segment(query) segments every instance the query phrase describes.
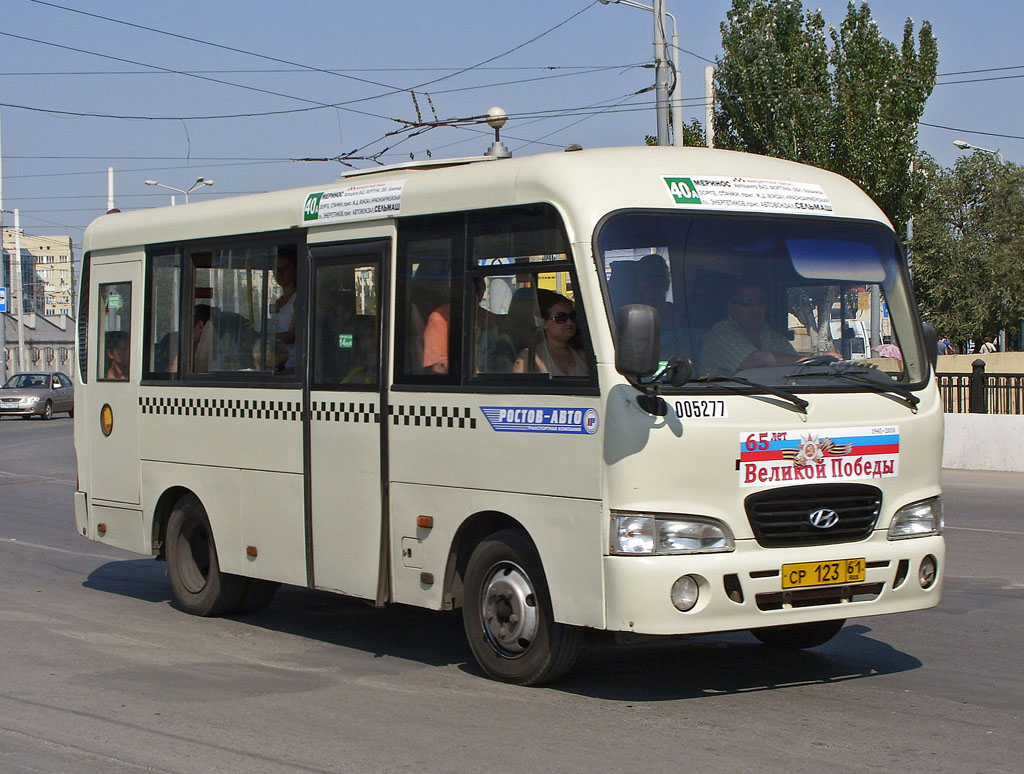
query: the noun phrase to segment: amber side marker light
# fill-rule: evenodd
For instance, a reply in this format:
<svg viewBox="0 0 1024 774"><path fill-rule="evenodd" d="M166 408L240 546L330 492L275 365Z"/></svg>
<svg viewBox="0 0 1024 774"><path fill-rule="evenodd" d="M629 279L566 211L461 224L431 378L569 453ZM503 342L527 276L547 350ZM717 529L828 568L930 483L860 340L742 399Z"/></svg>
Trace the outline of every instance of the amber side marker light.
<svg viewBox="0 0 1024 774"><path fill-rule="evenodd" d="M100 428L104 436L110 436L113 429L113 414L112 409L109 404L104 404L100 411Z"/></svg>

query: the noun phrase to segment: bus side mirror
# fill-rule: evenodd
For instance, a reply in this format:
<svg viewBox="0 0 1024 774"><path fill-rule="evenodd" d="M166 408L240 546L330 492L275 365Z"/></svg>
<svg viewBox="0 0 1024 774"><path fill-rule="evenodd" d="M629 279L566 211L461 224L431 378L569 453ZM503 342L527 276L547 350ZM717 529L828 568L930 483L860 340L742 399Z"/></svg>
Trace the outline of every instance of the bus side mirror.
<svg viewBox="0 0 1024 774"><path fill-rule="evenodd" d="M616 341L615 366L617 371L625 376L634 378L654 374L659 368L660 335L659 312L653 306L641 304L631 304L620 307L616 314Z"/></svg>
<svg viewBox="0 0 1024 774"><path fill-rule="evenodd" d="M928 359L931 365L933 371L937 371L938 341L938 336L935 327L927 322L923 322L921 326Z"/></svg>

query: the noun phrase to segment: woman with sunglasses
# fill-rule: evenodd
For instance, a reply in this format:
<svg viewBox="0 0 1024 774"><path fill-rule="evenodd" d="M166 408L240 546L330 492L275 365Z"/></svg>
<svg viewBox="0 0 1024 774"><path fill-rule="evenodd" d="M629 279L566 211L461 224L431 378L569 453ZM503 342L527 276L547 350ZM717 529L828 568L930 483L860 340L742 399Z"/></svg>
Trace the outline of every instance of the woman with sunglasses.
<svg viewBox="0 0 1024 774"><path fill-rule="evenodd" d="M537 292L537 301L543 322L544 338L535 345L521 350L512 370L517 373L532 372L547 373L551 376L579 376L588 374L587 363L582 351L571 345L577 330L577 316L571 300L557 293L540 288Z"/></svg>

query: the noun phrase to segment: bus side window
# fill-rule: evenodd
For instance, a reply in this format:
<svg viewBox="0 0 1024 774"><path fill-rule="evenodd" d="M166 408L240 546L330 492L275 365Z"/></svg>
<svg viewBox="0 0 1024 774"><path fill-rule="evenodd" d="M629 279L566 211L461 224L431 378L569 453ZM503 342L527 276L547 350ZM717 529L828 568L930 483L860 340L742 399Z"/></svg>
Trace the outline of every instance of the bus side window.
<svg viewBox="0 0 1024 774"><path fill-rule="evenodd" d="M147 336L148 356L145 360L144 378L168 379L177 377L179 354L179 319L181 284L181 254L177 250L169 253L150 255L150 269L148 289L148 301Z"/></svg>
<svg viewBox="0 0 1024 774"><path fill-rule="evenodd" d="M406 261L405 292L400 308L398 329L404 353L403 370L406 375L442 376L456 372L454 360L458 357L452 345L452 315L455 290L452 274L453 260L448 257L408 257Z"/></svg>
<svg viewBox="0 0 1024 774"><path fill-rule="evenodd" d="M220 246L214 249L198 248L189 253L191 285L188 289L183 333L185 340L180 344L187 373L237 377L259 373L264 379L269 372L294 379L298 346L302 339L296 336L296 316L301 314L304 306L297 297L297 246L291 243L250 242Z"/></svg>
<svg viewBox="0 0 1024 774"><path fill-rule="evenodd" d="M101 380L118 381L128 381L130 376L131 310L131 283L108 283L99 285L99 322L98 329L99 341L98 346L101 356L98 360L99 372L96 377Z"/></svg>

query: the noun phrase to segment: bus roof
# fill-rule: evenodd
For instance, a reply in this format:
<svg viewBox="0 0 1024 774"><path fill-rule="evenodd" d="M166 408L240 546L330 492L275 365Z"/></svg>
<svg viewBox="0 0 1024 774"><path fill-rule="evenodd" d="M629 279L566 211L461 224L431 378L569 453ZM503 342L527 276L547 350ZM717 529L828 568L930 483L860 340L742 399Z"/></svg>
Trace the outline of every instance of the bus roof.
<svg viewBox="0 0 1024 774"><path fill-rule="evenodd" d="M623 209L680 209L702 211L794 212L797 205L810 214L871 220L892 226L879 208L852 182L834 173L798 163L749 154L701 148L640 146L567 151L501 159L486 157L426 161L349 173L335 182L314 186L105 215L90 224L83 239L86 252L213 237L378 220L383 218L551 201L586 233L570 234L571 241L588 240L594 224L607 213ZM310 217L309 197L328 193L334 202L389 201L390 205L375 212L373 206L350 208L345 216ZM752 208L745 203L743 189L761 188L760 203ZM728 188L732 194L717 195Z"/></svg>

